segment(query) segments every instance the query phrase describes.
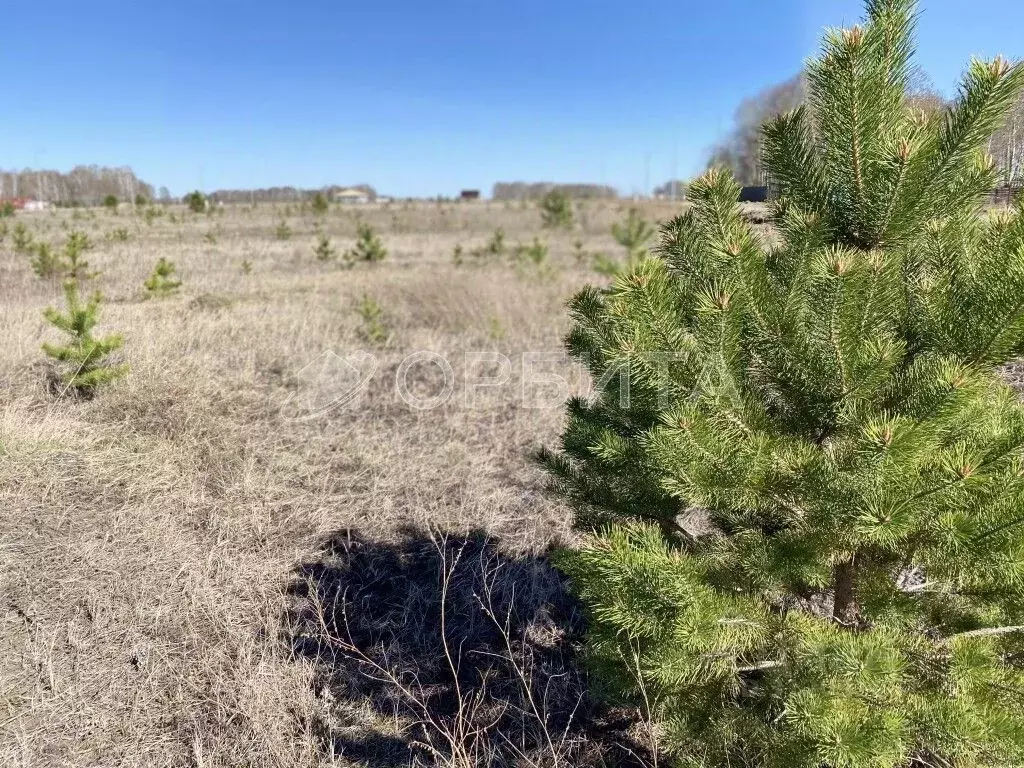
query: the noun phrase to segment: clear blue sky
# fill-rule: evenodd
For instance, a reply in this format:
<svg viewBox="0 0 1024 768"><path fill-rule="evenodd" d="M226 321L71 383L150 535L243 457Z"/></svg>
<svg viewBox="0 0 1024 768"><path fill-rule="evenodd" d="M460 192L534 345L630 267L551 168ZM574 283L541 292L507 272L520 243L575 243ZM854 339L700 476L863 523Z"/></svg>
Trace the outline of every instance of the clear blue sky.
<svg viewBox="0 0 1024 768"><path fill-rule="evenodd" d="M627 193L644 187L646 166L652 186L669 178L675 161L681 178L700 170L707 148L728 126L739 99L795 72L814 50L822 26L853 23L862 13L858 0L384 0L323 0L300 2L213 0L49 0L45 2L2 0L0 65L6 74L0 131L0 167L68 168L80 163L131 165L142 178L179 195L194 187L213 188L370 182L384 195L454 194L464 186L488 191L495 180L603 181ZM923 0L918 60L942 91L952 93L969 54L1024 56L1024 3L1020 0Z"/></svg>

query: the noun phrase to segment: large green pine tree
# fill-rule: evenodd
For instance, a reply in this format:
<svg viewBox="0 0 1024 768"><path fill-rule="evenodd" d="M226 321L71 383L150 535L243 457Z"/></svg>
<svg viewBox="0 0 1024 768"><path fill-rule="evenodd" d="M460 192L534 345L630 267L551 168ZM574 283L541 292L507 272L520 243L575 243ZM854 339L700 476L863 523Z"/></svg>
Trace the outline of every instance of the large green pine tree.
<svg viewBox="0 0 1024 768"><path fill-rule="evenodd" d="M982 148L1024 86L1024 68L1002 61L971 61L955 104L933 117L913 112L906 100L916 9L912 0L869 0L863 26L826 32L821 56L808 65L808 104L764 126L765 158L776 194L773 235L758 234L740 217L733 178L714 170L690 186L691 208L663 228L658 252L604 290L588 289L574 298L569 350L588 366L599 386L595 399L571 401L561 450L543 455L557 489L574 503L580 526L599 529L588 545L559 557L591 614L590 655L608 695L647 705L667 748L686 766L868 767L1024 766L1024 407L997 367L1024 354L1024 207L993 213L981 205L996 176Z"/></svg>

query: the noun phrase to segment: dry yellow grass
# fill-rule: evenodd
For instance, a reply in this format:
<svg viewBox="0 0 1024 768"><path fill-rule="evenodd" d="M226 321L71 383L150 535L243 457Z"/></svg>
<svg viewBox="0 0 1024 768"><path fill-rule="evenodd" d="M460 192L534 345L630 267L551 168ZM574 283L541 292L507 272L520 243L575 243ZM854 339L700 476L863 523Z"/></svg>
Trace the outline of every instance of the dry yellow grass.
<svg viewBox="0 0 1024 768"><path fill-rule="evenodd" d="M563 303L580 284L600 279L572 257L575 238L589 251L619 252L607 231L629 204L588 203L577 232L543 233L534 208L484 204L369 207L360 214L376 227L390 253L385 262L346 270L314 259L314 216L292 212L290 240L274 237L285 206L226 209L208 217L177 211L148 223L129 211L19 215L36 237L58 243L69 229L83 229L98 245L88 256L105 296L101 330L123 332L131 375L87 401L59 400L46 390L47 368L39 343L56 338L41 310L59 301L59 286L37 278L7 240L0 248L0 393L0 764L7 766L347 766L346 758L325 748L319 728L331 706L310 662L295 660L280 639L288 585L325 537L351 531L382 541L407 525L453 531L483 528L512 551L537 552L568 535L568 511L542 493L543 479L528 454L559 435L565 389L538 381L544 372L557 373L578 388L581 378L559 354L566 325ZM381 361L361 399L305 419L309 366L328 351L342 353L367 348ZM395 395L395 372L405 354L426 349L451 361L455 389L449 403L427 411L411 408ZM458 243L467 251L484 244L500 226L510 247L538 235L549 242L552 271L511 267L507 258L484 257L457 268L450 255ZM169 299L145 300L141 284L161 256L176 262L184 287ZM382 345L368 345L356 306L366 294L383 308L389 337ZM483 353L497 352L511 361L508 384L479 390L468 403L466 378L498 371ZM356 228L353 211L332 209L322 225L340 251L350 245ZM409 370L409 390L426 398L439 388L438 368L422 364ZM532 352L540 366L524 389L522 359ZM647 219L667 218L672 206L647 203ZM111 242L104 235L119 226L129 229L128 242Z"/></svg>

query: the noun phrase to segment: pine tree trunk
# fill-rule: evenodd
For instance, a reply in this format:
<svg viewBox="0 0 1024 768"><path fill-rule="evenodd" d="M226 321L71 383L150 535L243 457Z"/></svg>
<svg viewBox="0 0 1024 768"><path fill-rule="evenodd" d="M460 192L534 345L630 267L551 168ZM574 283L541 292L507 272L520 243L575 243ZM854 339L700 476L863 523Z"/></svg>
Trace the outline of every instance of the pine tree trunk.
<svg viewBox="0 0 1024 768"><path fill-rule="evenodd" d="M854 626L858 623L860 610L856 592L857 559L855 554L850 560L839 563L834 567L833 576L834 594L833 617L838 623L848 626Z"/></svg>

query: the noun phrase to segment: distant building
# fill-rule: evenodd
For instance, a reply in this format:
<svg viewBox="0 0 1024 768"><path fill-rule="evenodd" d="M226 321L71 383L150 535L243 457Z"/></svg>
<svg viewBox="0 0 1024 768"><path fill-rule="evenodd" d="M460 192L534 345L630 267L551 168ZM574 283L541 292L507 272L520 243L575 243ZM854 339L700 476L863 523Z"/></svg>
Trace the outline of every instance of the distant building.
<svg viewBox="0 0 1024 768"><path fill-rule="evenodd" d="M467 201L471 201L480 199L480 191L473 189L468 189L466 190L462 190L460 194L460 200Z"/></svg>
<svg viewBox="0 0 1024 768"><path fill-rule="evenodd" d="M49 209L53 205L49 202L36 200L32 198L20 197L15 198L0 198L0 206L11 205L15 210L36 211L40 211Z"/></svg>
<svg viewBox="0 0 1024 768"><path fill-rule="evenodd" d="M371 201L367 192L363 190L354 188L350 188L341 190L335 193L334 197L337 202L349 204L365 204Z"/></svg>

